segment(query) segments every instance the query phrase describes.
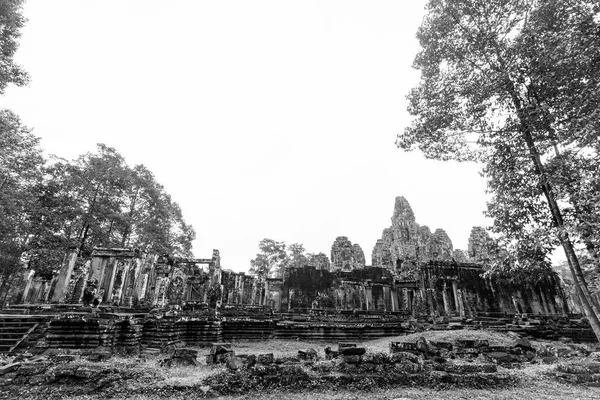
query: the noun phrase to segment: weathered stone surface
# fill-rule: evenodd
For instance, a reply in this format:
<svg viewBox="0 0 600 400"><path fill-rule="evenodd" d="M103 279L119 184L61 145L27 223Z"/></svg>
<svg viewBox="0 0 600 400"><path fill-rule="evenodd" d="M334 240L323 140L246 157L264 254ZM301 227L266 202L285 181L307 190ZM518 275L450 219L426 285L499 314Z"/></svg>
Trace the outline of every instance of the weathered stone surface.
<svg viewBox="0 0 600 400"><path fill-rule="evenodd" d="M317 360L318 358L318 354L316 350L312 348L309 349L305 351L301 350L298 351L298 358L302 360Z"/></svg>
<svg viewBox="0 0 600 400"><path fill-rule="evenodd" d="M432 234L428 226L421 226L416 222L414 213L408 201L404 197L398 196L395 201L394 211L391 220L391 227L384 229L381 239L377 241L372 253L372 266L394 269L402 279L415 279L418 273L418 264L432 260L448 261L452 260L455 254L451 240L443 229L438 229Z"/></svg>
<svg viewBox="0 0 600 400"><path fill-rule="evenodd" d="M391 361L395 363L407 362L418 363L419 363L419 357L413 353L398 351L399 352L394 352L391 357Z"/></svg>
<svg viewBox="0 0 600 400"><path fill-rule="evenodd" d="M354 269L359 268L364 268L366 264L365 257L364 253L360 245L355 243L353 245L354 263L353 267Z"/></svg>
<svg viewBox="0 0 600 400"><path fill-rule="evenodd" d="M341 236L336 238L332 246L331 253L331 269L334 271L351 271L351 270L365 267L365 257L362 248L357 244L352 244L348 238L344 236Z"/></svg>
<svg viewBox="0 0 600 400"><path fill-rule="evenodd" d="M11 363L0 367L0 376L5 375L9 373L11 373L15 371L21 367L21 363Z"/></svg>
<svg viewBox="0 0 600 400"><path fill-rule="evenodd" d="M468 241L468 256L472 262L484 263L484 264L488 262L493 254L494 250L494 242L493 240L485 229L481 227L473 227Z"/></svg>
<svg viewBox="0 0 600 400"><path fill-rule="evenodd" d="M174 352L172 356L173 358L184 357L191 357L195 359L196 359L198 354L198 350L187 348L179 348L174 350Z"/></svg>
<svg viewBox="0 0 600 400"><path fill-rule="evenodd" d="M519 347L527 351L528 350L534 350L532 345L530 341L528 339L524 338L519 338L514 341L512 345L514 347Z"/></svg>
<svg viewBox="0 0 600 400"><path fill-rule="evenodd" d="M241 358L237 357L232 357L227 361L226 365L228 369L233 370L238 370L243 368L244 366L244 362Z"/></svg>
<svg viewBox="0 0 600 400"><path fill-rule="evenodd" d="M512 355L504 352L491 352L486 354L487 357L492 361L499 363L510 363L516 360L515 359Z"/></svg>
<svg viewBox="0 0 600 400"><path fill-rule="evenodd" d="M362 355L366 353L366 349L361 347L348 347L339 350L339 353L343 355Z"/></svg>
<svg viewBox="0 0 600 400"><path fill-rule="evenodd" d="M270 364L274 363L275 360L274 355L273 353L269 353L265 354L261 354L257 355L257 362L260 364Z"/></svg>

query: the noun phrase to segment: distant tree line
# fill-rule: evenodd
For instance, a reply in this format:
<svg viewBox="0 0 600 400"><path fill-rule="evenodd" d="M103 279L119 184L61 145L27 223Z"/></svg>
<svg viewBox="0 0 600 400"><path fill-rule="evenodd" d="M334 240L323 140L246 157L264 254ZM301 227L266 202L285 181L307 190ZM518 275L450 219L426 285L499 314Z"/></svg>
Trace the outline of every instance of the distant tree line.
<svg viewBox="0 0 600 400"><path fill-rule="evenodd" d="M265 238L259 242L259 252L254 259L250 260L250 272L255 274L260 277L282 277L286 268L291 268L302 267L308 265L321 269L330 270L330 259L323 253L307 253L303 245L298 243L287 245L283 242L279 242L272 239Z"/></svg>

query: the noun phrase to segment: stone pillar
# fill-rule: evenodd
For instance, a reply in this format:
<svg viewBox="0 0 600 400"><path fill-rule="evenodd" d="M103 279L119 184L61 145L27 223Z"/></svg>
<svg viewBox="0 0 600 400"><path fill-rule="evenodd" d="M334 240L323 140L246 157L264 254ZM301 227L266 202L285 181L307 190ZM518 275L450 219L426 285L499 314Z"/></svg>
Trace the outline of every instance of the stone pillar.
<svg viewBox="0 0 600 400"><path fill-rule="evenodd" d="M449 300L448 301L447 286L446 281L443 282L442 296L444 309L445 315L450 315Z"/></svg>
<svg viewBox="0 0 600 400"><path fill-rule="evenodd" d="M67 262L62 266L60 271L58 275L56 285L52 297L51 302L64 302L67 292L69 284L78 255L77 251L70 252L70 254Z"/></svg>
<svg viewBox="0 0 600 400"><path fill-rule="evenodd" d="M543 292L542 288L538 288L539 295L544 313L547 314L551 314L552 312L549 307L544 291Z"/></svg>
<svg viewBox="0 0 600 400"><path fill-rule="evenodd" d="M367 311L371 309L373 305L371 304L373 303L372 296L372 291L371 287L365 287L365 297L366 309Z"/></svg>
<svg viewBox="0 0 600 400"><path fill-rule="evenodd" d="M148 280L148 274L141 274L141 283L137 292L137 296L138 300L142 300L146 297L146 293Z"/></svg>
<svg viewBox="0 0 600 400"><path fill-rule="evenodd" d="M455 309L457 312L458 313L460 312L458 288L458 282L455 280L453 280L452 283L452 287L454 299L454 303Z"/></svg>
<svg viewBox="0 0 600 400"><path fill-rule="evenodd" d="M27 270L25 274L25 280L26 282L24 290L20 300L21 303L26 303L27 297L30 290L32 284L33 276L35 275L35 271L33 270Z"/></svg>
<svg viewBox="0 0 600 400"><path fill-rule="evenodd" d="M460 317L465 317L465 311L463 295L463 291L460 289L456 289L458 305L458 307L457 309Z"/></svg>
<svg viewBox="0 0 600 400"><path fill-rule="evenodd" d="M395 289L391 289L390 292L391 296L392 312L396 312L399 311L398 296L397 290Z"/></svg>

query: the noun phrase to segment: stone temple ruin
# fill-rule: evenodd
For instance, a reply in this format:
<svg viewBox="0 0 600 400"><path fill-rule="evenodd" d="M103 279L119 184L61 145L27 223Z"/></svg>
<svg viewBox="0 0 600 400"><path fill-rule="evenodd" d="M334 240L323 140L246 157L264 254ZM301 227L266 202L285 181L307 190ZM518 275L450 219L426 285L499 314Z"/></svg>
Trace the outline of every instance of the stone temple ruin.
<svg viewBox="0 0 600 400"><path fill-rule="evenodd" d="M593 340L594 336L588 325L581 325L576 304L565 294L558 275L537 283L510 284L483 277L489 255L490 239L482 228L473 228L467 252L454 249L451 240L443 229L432 230L416 223L414 213L405 198L397 197L390 225L373 247L370 267L366 262L362 248L343 236L336 238L331 249L331 264L286 269L281 278L259 277L222 268L218 249L214 250L211 258L191 259L149 254L130 249L95 248L90 259L71 261L49 282L35 276L34 271L24 268L21 284L14 286L7 299L10 305L2 310L2 329L14 328L0 343L0 351L15 351L25 348L113 346L138 351L143 348L160 348L182 342L186 344L205 344L222 340L280 338L301 338L319 340L362 339L402 334L427 325L436 329L488 327L526 333L543 337L568 337Z"/></svg>

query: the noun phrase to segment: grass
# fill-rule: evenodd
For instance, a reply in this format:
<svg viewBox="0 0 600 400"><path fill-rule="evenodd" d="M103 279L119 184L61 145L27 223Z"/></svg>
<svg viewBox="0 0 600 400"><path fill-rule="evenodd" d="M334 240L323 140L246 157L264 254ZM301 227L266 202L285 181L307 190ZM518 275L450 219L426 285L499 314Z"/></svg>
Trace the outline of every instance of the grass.
<svg viewBox="0 0 600 400"><path fill-rule="evenodd" d="M483 389L457 388L442 390L403 387L365 392L348 390L290 393L255 393L239 396L220 397L219 399L240 400L273 400L283 398L287 400L312 399L335 400L342 399L397 400L438 399L442 400L473 399L502 399L511 400L567 398L571 400L582 399L600 399L600 389L559 383L554 381L549 377L548 372L554 369L555 365L533 364L520 369L502 370L506 373L518 376L522 383L519 387L489 390ZM205 364L205 356L209 354L210 348L197 348L199 367L184 367L164 368L159 366L159 360L167 356L163 355L142 359L115 356L108 360L98 363L92 363L82 359L74 363L91 368L107 367L140 372L140 378L133 381L128 381L124 393L144 393L126 397L140 400L190 398L190 393L198 393L198 397L202 397L203 383L209 376L222 373L226 368L222 365L214 366ZM454 342L458 339L487 339L491 345L505 346L511 344L513 339L506 334L482 330L458 330L456 331L429 331L402 336L389 337L356 343L371 352L389 352L389 343L393 341L414 342L421 336L430 340ZM314 349L323 357L325 347L337 348L337 342L326 343L295 340L267 340L263 341L242 341L231 343L236 354L262 354L273 353L275 357L294 356L301 350ZM70 399L99 399L94 395L64 397ZM531 342L535 345L551 342ZM173 389L182 389L181 394ZM139 388L149 389L140 392Z"/></svg>

